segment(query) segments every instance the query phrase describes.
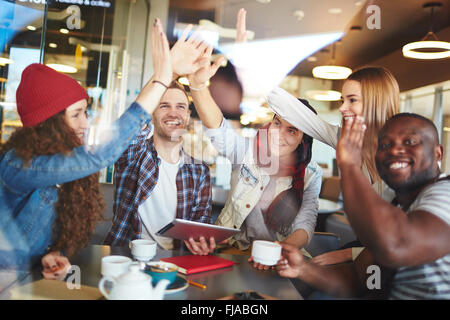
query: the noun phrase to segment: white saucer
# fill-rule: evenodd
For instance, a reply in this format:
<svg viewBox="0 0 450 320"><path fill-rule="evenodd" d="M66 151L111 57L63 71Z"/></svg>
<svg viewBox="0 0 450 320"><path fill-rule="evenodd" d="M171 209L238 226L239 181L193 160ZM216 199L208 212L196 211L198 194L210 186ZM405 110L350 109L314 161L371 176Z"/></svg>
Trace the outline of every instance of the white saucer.
<svg viewBox="0 0 450 320"><path fill-rule="evenodd" d="M177 277L174 281L174 282L169 285L165 291L166 294L169 294L178 292L183 290L187 288L189 285L186 280L186 279L177 275Z"/></svg>

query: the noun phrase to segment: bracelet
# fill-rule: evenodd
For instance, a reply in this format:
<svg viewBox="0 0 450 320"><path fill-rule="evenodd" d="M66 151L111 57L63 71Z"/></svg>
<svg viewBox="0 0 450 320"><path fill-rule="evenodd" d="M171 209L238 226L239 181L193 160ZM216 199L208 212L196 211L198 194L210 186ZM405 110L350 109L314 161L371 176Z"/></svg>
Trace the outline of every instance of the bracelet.
<svg viewBox="0 0 450 320"><path fill-rule="evenodd" d="M162 82L157 80L153 80L152 83L157 83L162 85L163 86L167 89L168 89L168 86L166 85Z"/></svg>
<svg viewBox="0 0 450 320"><path fill-rule="evenodd" d="M206 84L206 83L199 88L195 88L190 86L190 88L189 86L190 90L196 91L200 91L204 89L204 87L205 89L207 85Z"/></svg>

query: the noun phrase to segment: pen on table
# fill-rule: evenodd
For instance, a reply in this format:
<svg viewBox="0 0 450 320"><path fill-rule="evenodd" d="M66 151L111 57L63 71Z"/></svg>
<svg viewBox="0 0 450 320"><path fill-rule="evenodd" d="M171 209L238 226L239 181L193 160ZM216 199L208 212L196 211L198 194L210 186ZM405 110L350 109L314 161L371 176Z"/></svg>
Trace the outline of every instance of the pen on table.
<svg viewBox="0 0 450 320"><path fill-rule="evenodd" d="M190 280L186 280L188 283L194 286L196 286L203 289L206 289L206 285L201 284Z"/></svg>

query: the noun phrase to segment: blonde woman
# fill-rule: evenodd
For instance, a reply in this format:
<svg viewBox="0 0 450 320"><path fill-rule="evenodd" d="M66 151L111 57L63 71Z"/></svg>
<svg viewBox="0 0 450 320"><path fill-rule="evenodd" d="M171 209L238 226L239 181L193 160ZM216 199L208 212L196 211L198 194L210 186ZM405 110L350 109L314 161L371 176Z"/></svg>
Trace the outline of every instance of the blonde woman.
<svg viewBox="0 0 450 320"><path fill-rule="evenodd" d="M362 170L371 183L376 192L386 200L391 201L394 195L393 191L382 182L377 172L375 161L375 155L377 148L377 136L380 129L389 118L398 113L399 105L399 86L391 72L382 67L364 67L352 73L345 82L342 89L342 105L339 109L344 119L359 116L363 117L367 127L362 150ZM336 149L341 130L340 126L328 123L312 112L297 99L281 88L276 88L270 92L267 98L270 108L281 117L312 137ZM355 259L361 250L354 248L348 248L327 253L314 258L314 262L321 264L333 264Z"/></svg>

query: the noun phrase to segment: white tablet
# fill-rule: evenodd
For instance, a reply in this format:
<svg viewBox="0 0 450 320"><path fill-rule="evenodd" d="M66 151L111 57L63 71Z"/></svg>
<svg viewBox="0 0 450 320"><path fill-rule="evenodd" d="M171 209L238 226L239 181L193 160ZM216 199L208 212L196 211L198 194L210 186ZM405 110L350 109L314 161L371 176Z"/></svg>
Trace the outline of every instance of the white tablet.
<svg viewBox="0 0 450 320"><path fill-rule="evenodd" d="M180 219L176 219L170 223L157 232L156 235L161 236L177 239L184 240L188 240L191 236L194 240L198 240L202 235L207 241L210 237L214 237L216 244L232 236L241 231L238 229L229 228L216 225L203 223Z"/></svg>

